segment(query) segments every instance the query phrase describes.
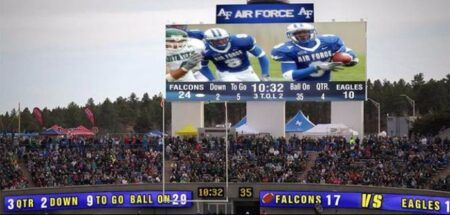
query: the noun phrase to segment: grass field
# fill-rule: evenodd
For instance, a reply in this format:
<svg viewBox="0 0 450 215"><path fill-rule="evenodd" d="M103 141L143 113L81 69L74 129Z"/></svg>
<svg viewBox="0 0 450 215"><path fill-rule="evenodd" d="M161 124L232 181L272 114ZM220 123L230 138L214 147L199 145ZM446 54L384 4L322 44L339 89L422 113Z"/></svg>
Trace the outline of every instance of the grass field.
<svg viewBox="0 0 450 215"><path fill-rule="evenodd" d="M366 55L358 55L360 61L356 66L352 67L344 67L344 69L337 72L333 72L331 78L332 76L332 81L366 81ZM279 62L273 60L269 57L270 64L269 66L270 70L271 80L276 81L285 81L282 77L281 66ZM252 66L255 70L259 77L261 77L261 73L259 64L257 59L251 55L250 59ZM211 62L209 65L215 76L217 78L216 72L216 68Z"/></svg>

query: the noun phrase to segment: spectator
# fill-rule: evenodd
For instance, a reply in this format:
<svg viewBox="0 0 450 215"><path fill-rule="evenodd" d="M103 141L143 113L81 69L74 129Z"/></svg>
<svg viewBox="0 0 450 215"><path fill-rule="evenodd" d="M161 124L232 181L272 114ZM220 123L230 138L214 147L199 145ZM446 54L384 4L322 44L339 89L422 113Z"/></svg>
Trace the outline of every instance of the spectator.
<svg viewBox="0 0 450 215"><path fill-rule="evenodd" d="M28 187L28 182L23 174L19 165L19 162L15 154L23 154L25 149L23 147L19 147L18 142L14 143L12 141L2 137L0 140L0 190L15 189L22 189Z"/></svg>
<svg viewBox="0 0 450 215"><path fill-rule="evenodd" d="M88 140L76 139L75 142L82 142L86 141L86 144L73 144L67 147L57 148L52 149L48 148L41 149L31 148L25 153L24 158L28 165L28 169L36 185L44 187L57 186L95 184L117 184L140 183L151 183L160 182L160 177L162 166L162 157L160 152L155 150L151 147L147 150L140 144L132 148L125 147L124 144L113 144L114 140L108 141L97 141L92 139Z"/></svg>
<svg viewBox="0 0 450 215"><path fill-rule="evenodd" d="M432 181L430 179L449 165L450 145L448 141L430 137L413 139L392 137L369 137L361 140L338 137L305 138L292 137L288 139L268 136L243 136L229 140L229 181L234 182L251 182L280 183L299 182L327 184L351 184L415 188L429 188L450 191L449 176ZM27 187L28 183L18 163L25 163L35 185L41 187L105 184L128 184L157 183L161 182L162 166L162 138L147 138L137 135L125 136L123 143L119 137L79 138L52 138L40 137L35 140L24 140L0 138L0 181L1 189L18 189ZM165 142L166 159L171 163L165 167L170 169L172 173L166 177L173 183L206 182L224 182L226 178L226 163L225 142L223 138L185 139L174 137L166 137ZM318 154L315 160L310 160L313 151ZM308 163L314 164L307 170Z"/></svg>

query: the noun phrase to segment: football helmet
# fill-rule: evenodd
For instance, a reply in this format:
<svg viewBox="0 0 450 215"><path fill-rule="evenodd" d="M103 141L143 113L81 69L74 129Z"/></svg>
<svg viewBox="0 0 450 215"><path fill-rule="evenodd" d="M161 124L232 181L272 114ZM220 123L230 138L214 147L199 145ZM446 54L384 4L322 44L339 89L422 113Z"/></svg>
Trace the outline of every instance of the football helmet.
<svg viewBox="0 0 450 215"><path fill-rule="evenodd" d="M188 35L186 32L179 29L171 28L167 28L166 31L166 49L171 51L175 51L181 49L186 46L188 37Z"/></svg>
<svg viewBox="0 0 450 215"><path fill-rule="evenodd" d="M166 28L172 28L182 30L187 32L188 28L188 27L187 25L175 24L169 24L171 25L166 25Z"/></svg>
<svg viewBox="0 0 450 215"><path fill-rule="evenodd" d="M286 31L287 38L294 42L295 43L299 44L303 44L307 43L316 39L317 33L316 29L315 28L312 24L306 23L293 23L295 24L290 24L287 28L287 33Z"/></svg>
<svg viewBox="0 0 450 215"><path fill-rule="evenodd" d="M230 37L229 33L225 30L220 28L213 28L206 30L204 33L204 39L208 44L214 48L219 50L223 50L228 49L226 48L230 46Z"/></svg>

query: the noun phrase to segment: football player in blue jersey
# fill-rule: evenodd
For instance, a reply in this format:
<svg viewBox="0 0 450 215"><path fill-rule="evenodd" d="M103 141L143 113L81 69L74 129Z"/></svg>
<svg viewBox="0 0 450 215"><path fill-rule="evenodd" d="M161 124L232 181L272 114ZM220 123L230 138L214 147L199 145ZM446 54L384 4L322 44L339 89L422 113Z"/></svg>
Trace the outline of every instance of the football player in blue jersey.
<svg viewBox="0 0 450 215"><path fill-rule="evenodd" d="M208 66L208 62L211 61L216 66L218 78L221 81L230 82L253 81L260 81L260 79L251 66L247 52L249 52L253 55L258 58L262 75L261 79L265 81L269 79L269 61L264 51L256 44L255 40L252 36L245 34L230 35L226 30L219 28L212 28L204 31L204 39L206 48L203 54L202 68L201 73L211 80L215 78Z"/></svg>
<svg viewBox="0 0 450 215"><path fill-rule="evenodd" d="M330 72L342 69L342 66L353 66L358 63L358 59L355 53L344 45L343 41L337 35L319 35L313 25L308 23L296 23L288 25L286 34L289 41L280 44L274 47L271 52L271 55L274 60L281 62L281 68L284 79L292 81L301 81L305 80L310 81L330 81L331 77ZM346 64L339 62L331 62L331 59L334 54L339 52L344 52L352 56L352 60Z"/></svg>

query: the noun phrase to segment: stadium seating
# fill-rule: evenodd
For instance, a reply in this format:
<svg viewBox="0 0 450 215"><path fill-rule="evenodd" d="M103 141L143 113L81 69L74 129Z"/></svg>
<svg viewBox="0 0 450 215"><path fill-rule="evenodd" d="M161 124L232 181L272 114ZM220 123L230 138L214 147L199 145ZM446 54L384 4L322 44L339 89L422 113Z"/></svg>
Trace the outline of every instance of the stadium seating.
<svg viewBox="0 0 450 215"><path fill-rule="evenodd" d="M282 138L246 136L229 141L229 182L256 182L279 183L293 182L331 184L349 184L445 190L449 190L448 183L450 176L434 180L449 164L450 145L448 140L442 140L438 138L418 139L369 137L362 140L349 141L342 137L303 138L293 137L287 139ZM139 141L125 141L103 137L98 139L56 139L46 138L19 141L15 143L8 139L2 138L0 144L1 163L0 167L1 179L1 189L20 189L28 186L51 187L78 185L159 183L162 179L162 142L154 138L145 144ZM169 137L166 140L166 181L174 183L203 182L225 182L225 147L224 140L219 138L207 138L200 140ZM28 181L23 173L28 171L31 177ZM25 164L25 170L19 166L21 162Z"/></svg>
<svg viewBox="0 0 450 215"><path fill-rule="evenodd" d="M13 142L6 143L6 139L0 137L0 190L19 189L28 187L28 182L20 168L18 159L17 159L16 155L19 149L17 145Z"/></svg>

